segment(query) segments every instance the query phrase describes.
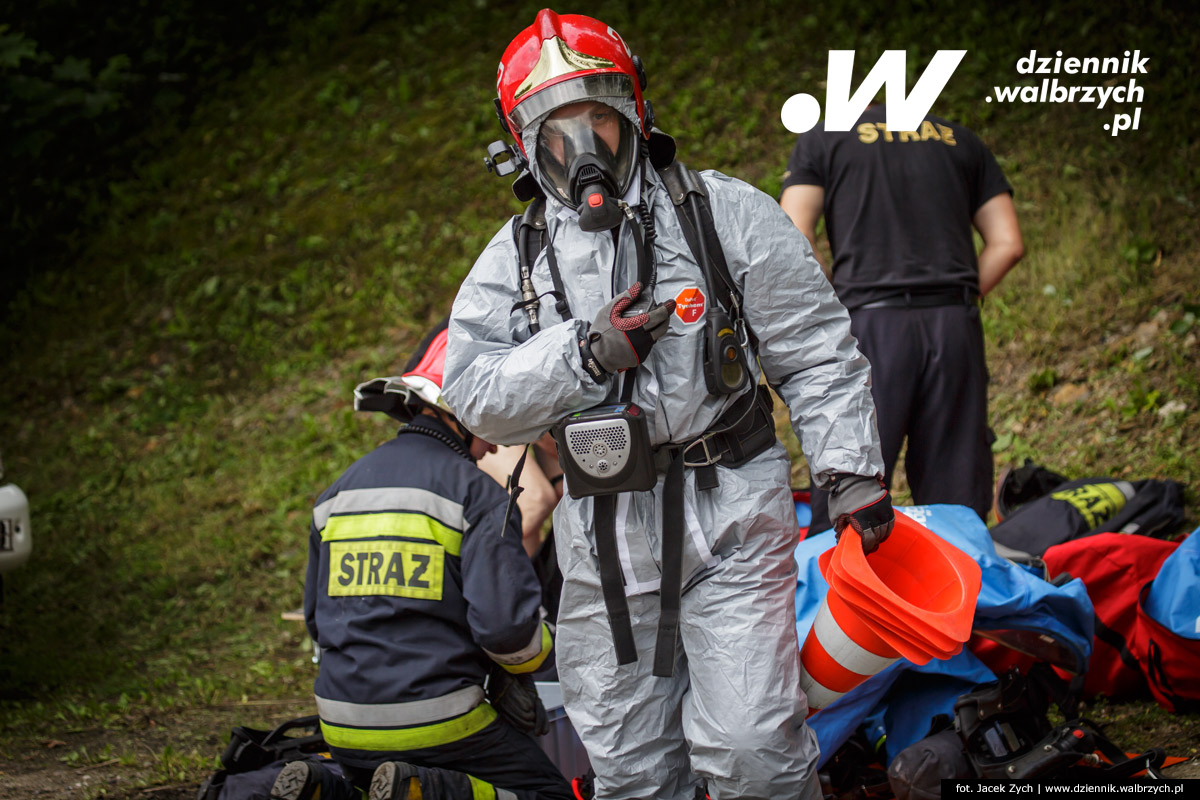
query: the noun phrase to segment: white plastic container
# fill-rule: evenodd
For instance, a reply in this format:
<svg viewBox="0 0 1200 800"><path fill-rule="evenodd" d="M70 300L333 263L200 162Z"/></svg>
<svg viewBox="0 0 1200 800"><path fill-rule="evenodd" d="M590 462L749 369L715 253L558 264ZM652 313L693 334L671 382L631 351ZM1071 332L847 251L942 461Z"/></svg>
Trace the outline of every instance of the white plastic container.
<svg viewBox="0 0 1200 800"><path fill-rule="evenodd" d="M0 574L6 573L24 564L28 559L32 551L32 540L28 500L22 490L14 484L0 485Z"/></svg>
<svg viewBox="0 0 1200 800"><path fill-rule="evenodd" d="M536 739L539 746L559 769L567 780L582 776L589 770L590 764L586 751L566 714L563 704L560 684L556 682L544 682L538 681L536 685L541 700L546 709L550 723L549 734Z"/></svg>

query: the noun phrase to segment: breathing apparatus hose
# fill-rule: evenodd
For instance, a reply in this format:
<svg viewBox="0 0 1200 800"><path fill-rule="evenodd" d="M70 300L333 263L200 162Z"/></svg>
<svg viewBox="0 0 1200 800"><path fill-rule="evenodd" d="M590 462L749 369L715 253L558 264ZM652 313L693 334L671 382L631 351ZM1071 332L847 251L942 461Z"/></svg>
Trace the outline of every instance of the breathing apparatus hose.
<svg viewBox="0 0 1200 800"><path fill-rule="evenodd" d="M624 218L618 233L617 242L621 238L620 234L628 226L635 241L637 261L636 270L636 280L643 284L642 294L650 299L650 309L656 304L653 294L657 279L657 261L654 250L654 244L656 233L652 217L644 201L635 206L631 206L622 201L620 205Z"/></svg>
<svg viewBox="0 0 1200 800"><path fill-rule="evenodd" d="M528 319L531 335L540 332L540 323L538 313L539 298L531 280L532 261L529 257L530 240L534 230L533 220L542 201L535 199L527 208L520 222L518 241L518 259L520 266L520 275L521 305Z"/></svg>
<svg viewBox="0 0 1200 800"><path fill-rule="evenodd" d="M643 199L636 208L644 232L642 250L648 254L649 264L649 279L647 283L647 289L652 299L657 280L657 260L654 248L654 243L656 239L656 229L652 213Z"/></svg>

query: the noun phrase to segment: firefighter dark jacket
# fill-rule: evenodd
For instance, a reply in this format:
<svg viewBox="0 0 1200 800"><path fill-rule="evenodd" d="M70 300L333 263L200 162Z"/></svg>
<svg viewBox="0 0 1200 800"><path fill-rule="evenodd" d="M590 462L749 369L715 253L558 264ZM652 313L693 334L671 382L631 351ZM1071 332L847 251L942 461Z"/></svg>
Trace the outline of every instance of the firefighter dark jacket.
<svg viewBox="0 0 1200 800"><path fill-rule="evenodd" d="M494 663L514 673L532 672L543 663L552 645L551 632L540 616L540 588L531 563L522 547L519 517L515 512L505 528L506 491L462 454L467 448L449 428L433 417L419 415L410 428L355 462L317 501L311 524L305 598L306 625L321 650L321 664L314 690L326 740L340 761L370 763L370 754L433 747L461 739L487 726L497 714L484 700L483 684Z"/></svg>

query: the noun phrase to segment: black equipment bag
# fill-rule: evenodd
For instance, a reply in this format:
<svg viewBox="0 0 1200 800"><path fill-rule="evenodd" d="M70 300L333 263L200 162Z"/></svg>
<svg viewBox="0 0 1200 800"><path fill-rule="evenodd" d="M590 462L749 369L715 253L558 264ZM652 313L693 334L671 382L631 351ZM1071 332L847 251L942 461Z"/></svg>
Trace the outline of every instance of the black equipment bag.
<svg viewBox="0 0 1200 800"><path fill-rule="evenodd" d="M1099 533L1124 533L1165 538L1173 535L1184 521L1183 486L1176 481L1151 479L1130 481L1091 477L1068 481L1052 487L1048 493L1036 498L1028 497L1031 492L1045 487L1044 479L1055 474L1044 471L1032 474L1032 482L1020 489L1024 503L990 530L993 540L1006 547L1033 556L1042 556L1049 547ZM1014 487L1009 493L1014 498L1018 493Z"/></svg>
<svg viewBox="0 0 1200 800"><path fill-rule="evenodd" d="M939 796L941 779L1072 781L1124 780L1144 770L1150 778L1160 778L1166 753L1156 748L1132 757L1111 741L1099 725L1082 717L1054 726L1046 716L1052 701L1070 718L1075 710L1072 689L1039 664L1027 676L1014 669L1004 674L998 682L982 685L959 698L954 707L954 728L936 732L899 753L888 768L888 778L898 800L928 800Z"/></svg>
<svg viewBox="0 0 1200 800"><path fill-rule="evenodd" d="M310 715L289 720L268 731L239 726L232 729L229 743L221 757L222 768L205 780L198 791L197 800L267 800L275 778L286 763L297 760L318 760L332 769L340 771L335 763L322 755L328 750L320 729L318 715Z"/></svg>
<svg viewBox="0 0 1200 800"><path fill-rule="evenodd" d="M998 522L1002 522L1016 512L1021 506L1045 496L1070 479L1034 462L1026 458L1023 466L1015 468L1005 468L997 482L993 509Z"/></svg>

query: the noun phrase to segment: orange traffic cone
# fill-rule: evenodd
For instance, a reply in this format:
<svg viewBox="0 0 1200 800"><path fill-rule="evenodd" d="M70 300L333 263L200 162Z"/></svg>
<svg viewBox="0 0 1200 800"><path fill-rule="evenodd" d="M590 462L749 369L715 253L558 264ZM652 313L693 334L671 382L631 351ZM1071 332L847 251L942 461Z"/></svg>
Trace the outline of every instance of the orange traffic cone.
<svg viewBox="0 0 1200 800"><path fill-rule="evenodd" d="M961 649L961 643L945 640L941 637L932 638L910 627L909 620L898 618L877 601L877 597L863 592L846 582L836 564L835 551L831 550L821 555L819 564L830 587L829 594L835 594L857 614L884 641L902 657L916 664L925 664L934 656L946 658Z"/></svg>
<svg viewBox="0 0 1200 800"><path fill-rule="evenodd" d="M801 649L801 686L808 698L810 713L828 705L865 680L888 666L898 658L899 653L877 635L870 625L832 589L826 596L819 609L812 628Z"/></svg>
<svg viewBox="0 0 1200 800"><path fill-rule="evenodd" d="M907 516L898 513L892 535L870 556L863 554L859 535L850 529L844 531L836 548L821 555L819 566L830 587L801 652L802 671L801 682L812 710L823 708L901 656L920 665L933 658L946 659L959 652L969 637L981 581L981 572L974 560Z"/></svg>

